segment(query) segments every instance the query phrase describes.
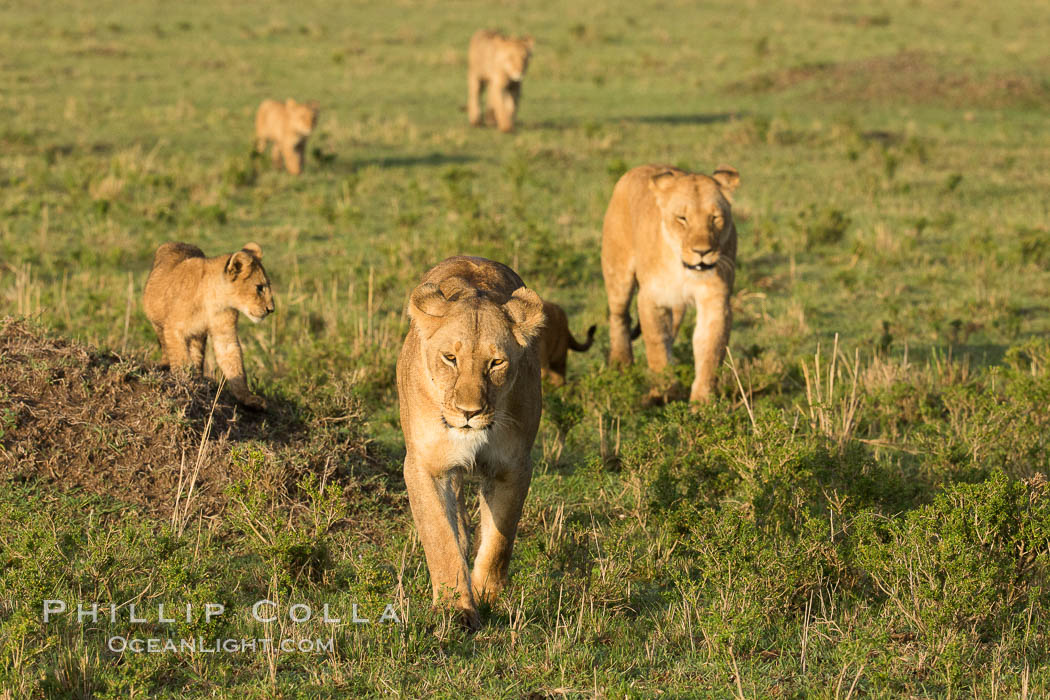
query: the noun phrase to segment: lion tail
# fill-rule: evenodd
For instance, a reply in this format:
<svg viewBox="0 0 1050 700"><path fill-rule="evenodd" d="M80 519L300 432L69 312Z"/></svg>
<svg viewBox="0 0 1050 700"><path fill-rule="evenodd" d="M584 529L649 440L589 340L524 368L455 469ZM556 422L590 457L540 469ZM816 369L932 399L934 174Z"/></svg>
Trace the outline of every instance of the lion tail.
<svg viewBox="0 0 1050 700"><path fill-rule="evenodd" d="M571 332L569 334L568 343L568 347L577 352L585 352L592 346L597 326L593 325L587 330L587 340L583 343L579 343L573 336Z"/></svg>

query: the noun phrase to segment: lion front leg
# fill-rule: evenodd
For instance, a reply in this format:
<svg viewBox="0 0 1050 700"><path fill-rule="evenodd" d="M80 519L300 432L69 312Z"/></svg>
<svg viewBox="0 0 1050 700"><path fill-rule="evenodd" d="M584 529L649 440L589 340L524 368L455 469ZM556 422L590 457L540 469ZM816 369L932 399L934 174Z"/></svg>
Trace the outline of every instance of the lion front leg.
<svg viewBox="0 0 1050 700"><path fill-rule="evenodd" d="M478 601L493 602L509 581L509 564L519 522L531 480L531 470L525 460L513 473L486 480L480 490L480 533L479 546L471 578L472 588Z"/></svg>
<svg viewBox="0 0 1050 700"><path fill-rule="evenodd" d="M495 96L493 105L498 129L502 132L507 133L513 131L517 104L508 86L500 90L490 90Z"/></svg>
<svg viewBox="0 0 1050 700"><path fill-rule="evenodd" d="M692 340L694 359L695 375L690 394L690 401L697 402L709 401L713 394L716 372L724 357L728 342L731 324L731 311L728 295L713 295L697 302L697 321Z"/></svg>
<svg viewBox="0 0 1050 700"><path fill-rule="evenodd" d="M432 584L434 605L438 605L451 598L452 606L462 614L464 623L471 629L479 629L480 621L472 593L467 558L469 539L466 527L465 509L462 502L462 470L449 468L436 476L410 451L404 464L404 474L411 510L418 534L422 543Z"/></svg>
<svg viewBox="0 0 1050 700"><path fill-rule="evenodd" d="M252 394L248 387L243 362L242 352L236 330L236 325L234 324L228 328L212 331L211 335L216 362L223 373L231 392L240 403L250 408L264 409L266 405L265 400Z"/></svg>
<svg viewBox="0 0 1050 700"><path fill-rule="evenodd" d="M481 126L482 122L482 115L480 103L482 90L484 87L484 82L477 76L472 73L468 77L468 101L467 105L468 119L469 123L473 126Z"/></svg>
<svg viewBox="0 0 1050 700"><path fill-rule="evenodd" d="M656 304L650 297L645 288L639 290L638 301L638 309L643 339L646 350L646 357L649 368L654 374L661 374L670 363L673 340L672 330L673 322L671 309Z"/></svg>
<svg viewBox="0 0 1050 700"><path fill-rule="evenodd" d="M302 173L303 159L303 153L305 150L305 144L300 148L300 142L286 142L282 146L282 154L287 171L294 175L298 175Z"/></svg>

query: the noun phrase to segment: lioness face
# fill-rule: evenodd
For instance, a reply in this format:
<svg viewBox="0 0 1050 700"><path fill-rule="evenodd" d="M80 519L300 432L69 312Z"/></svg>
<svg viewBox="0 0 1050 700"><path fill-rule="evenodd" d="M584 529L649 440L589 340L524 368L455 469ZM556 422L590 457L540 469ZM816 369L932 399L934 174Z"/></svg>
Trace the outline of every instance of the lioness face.
<svg viewBox="0 0 1050 700"><path fill-rule="evenodd" d="M712 177L673 171L654 175L651 184L661 215L662 230L667 243L679 250L682 264L685 268L697 272L705 272L715 268L721 258L722 248L731 235L733 225L728 195L732 187Z"/></svg>
<svg viewBox="0 0 1050 700"><path fill-rule="evenodd" d="M225 276L231 305L257 324L266 316L274 311L275 307L270 281L260 261L261 251L256 244L248 244L245 248L232 255L225 268Z"/></svg>
<svg viewBox="0 0 1050 700"><path fill-rule="evenodd" d="M517 289L505 303L499 304L491 297L479 291L462 278L452 277L442 282L441 286L430 283L422 284L413 292L409 306L409 314L418 331L428 378L439 395L441 421L455 438L482 439L486 431L511 420L515 407L506 405L505 397L513 387L519 371L526 361L526 352L537 337L544 321L542 301L534 292L524 287Z"/></svg>
<svg viewBox="0 0 1050 700"><path fill-rule="evenodd" d="M511 331L504 311L494 304L481 302L446 322L435 334L424 342L424 351L430 376L442 393L441 410L443 424L457 437L470 437L471 431L487 431L499 422L502 395L511 386L524 351Z"/></svg>
<svg viewBox="0 0 1050 700"><path fill-rule="evenodd" d="M504 47L505 49L503 56L503 69L509 79L514 82L520 82L523 78L526 71L531 54L530 43L525 40L512 40L505 43Z"/></svg>

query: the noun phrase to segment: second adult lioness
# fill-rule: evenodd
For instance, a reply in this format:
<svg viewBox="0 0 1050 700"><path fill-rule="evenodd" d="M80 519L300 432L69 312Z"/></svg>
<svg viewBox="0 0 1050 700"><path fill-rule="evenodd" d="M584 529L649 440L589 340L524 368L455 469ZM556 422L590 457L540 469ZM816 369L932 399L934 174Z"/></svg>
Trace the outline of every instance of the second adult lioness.
<svg viewBox="0 0 1050 700"><path fill-rule="evenodd" d="M541 415L540 365L535 341L544 321L542 301L509 267L489 260L472 257L451 257L430 270L412 293L407 307L411 324L396 366L401 423L406 443L404 474L413 517L423 546L432 583L435 605L447 595L472 630L481 625L476 602L493 599L508 582L508 568L518 523L531 479L530 453ZM480 478L480 541L472 572L469 563L468 515L462 494L465 477Z"/></svg>
<svg viewBox="0 0 1050 700"><path fill-rule="evenodd" d="M567 368L567 356L570 349L579 352L587 352L593 343L596 328L595 324L589 327L586 341L582 343L576 340L569 328L567 316L564 310L556 303L544 299L543 303L545 318L545 323L539 338L539 349L542 375L555 386L564 385Z"/></svg>
<svg viewBox="0 0 1050 700"><path fill-rule="evenodd" d="M716 371L723 357L730 333L731 314L729 300L734 281L737 235L731 212L731 194L739 184L739 172L728 166L719 167L712 175L696 174L668 166L646 165L630 170L617 182L603 222L602 267L610 314L610 363L627 364L633 362L629 309L634 290L638 289L638 311L648 364L653 373L662 372L671 360L671 349L687 304L697 307L697 321L692 340L696 375L689 394L692 401L705 401L711 396Z"/></svg>
<svg viewBox="0 0 1050 700"><path fill-rule="evenodd" d="M168 242L160 246L154 256L153 266L145 286L143 302L146 314L156 331L165 363L171 367L190 366L202 371L207 338L211 338L216 362L225 376L231 391L239 402L251 408L265 408L265 400L249 392L236 328L239 314L243 313L254 322L259 322L275 309L270 282L261 263L262 250L256 243L249 243L235 253L206 258L200 248L186 243Z"/></svg>
<svg viewBox="0 0 1050 700"><path fill-rule="evenodd" d="M481 92L486 90L488 102L494 114L498 129L503 132L512 131L521 96L522 81L530 59L534 43L532 37L512 38L491 30L480 30L471 37L468 53L468 116L470 124L477 126L482 125L482 113L480 105Z"/></svg>

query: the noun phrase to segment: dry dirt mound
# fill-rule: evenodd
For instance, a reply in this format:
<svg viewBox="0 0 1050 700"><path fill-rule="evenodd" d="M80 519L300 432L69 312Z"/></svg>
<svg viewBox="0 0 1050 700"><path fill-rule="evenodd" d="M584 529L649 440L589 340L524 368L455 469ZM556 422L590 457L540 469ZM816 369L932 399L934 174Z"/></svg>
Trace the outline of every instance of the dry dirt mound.
<svg viewBox="0 0 1050 700"><path fill-rule="evenodd" d="M314 417L292 403L273 400L267 413L244 412L225 391L216 401L214 383L202 377L148 367L141 362L48 335L22 320L0 319L0 480L41 480L63 489L80 489L140 505L157 515L170 516L181 487L184 498L190 476L199 463L193 506L209 517L222 511L226 486L242 474L233 448L247 443L266 465L262 477L276 493L288 495L303 472L329 470L329 478L363 490L385 489L387 479L368 451L368 443L353 424L359 416Z"/></svg>

